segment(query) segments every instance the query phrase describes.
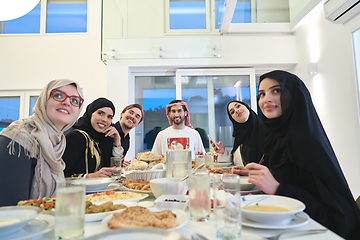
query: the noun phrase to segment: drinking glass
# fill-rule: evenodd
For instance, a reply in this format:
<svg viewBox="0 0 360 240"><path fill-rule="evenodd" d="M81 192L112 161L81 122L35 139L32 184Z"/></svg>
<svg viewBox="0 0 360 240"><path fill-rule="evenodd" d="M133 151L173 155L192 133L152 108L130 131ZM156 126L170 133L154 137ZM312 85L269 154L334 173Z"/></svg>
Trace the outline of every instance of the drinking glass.
<svg viewBox="0 0 360 240"><path fill-rule="evenodd" d="M190 218L191 220L200 222L209 221L210 211L210 179L209 170L203 169L198 169L189 174L189 202Z"/></svg>
<svg viewBox="0 0 360 240"><path fill-rule="evenodd" d="M68 178L57 181L56 198L55 225L55 238L57 239L76 240L84 238L84 229L85 207L85 184L82 180L77 178L75 183L72 182L75 179Z"/></svg>
<svg viewBox="0 0 360 240"><path fill-rule="evenodd" d="M205 163L205 155L200 155L196 154L195 157L195 167L197 167L203 163Z"/></svg>
<svg viewBox="0 0 360 240"><path fill-rule="evenodd" d="M211 168L215 167L214 166L214 154L212 153L206 153L205 156L205 164Z"/></svg>
<svg viewBox="0 0 360 240"><path fill-rule="evenodd" d="M214 196L213 199L213 204L215 217L216 233L218 239L230 240L240 238L241 234L241 205L240 182L240 176L233 174L219 174L213 176L212 181L212 188Z"/></svg>
<svg viewBox="0 0 360 240"><path fill-rule="evenodd" d="M121 167L122 159L119 157L111 157L110 160L110 165L111 167L116 166L117 172L112 172L112 177L117 178L119 178L121 175Z"/></svg>

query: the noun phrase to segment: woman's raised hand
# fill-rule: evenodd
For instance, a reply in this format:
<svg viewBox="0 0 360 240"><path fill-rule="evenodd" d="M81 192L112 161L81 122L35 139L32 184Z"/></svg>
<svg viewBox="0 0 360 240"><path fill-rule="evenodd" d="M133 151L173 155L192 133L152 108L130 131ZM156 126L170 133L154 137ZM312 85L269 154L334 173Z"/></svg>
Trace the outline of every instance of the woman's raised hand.
<svg viewBox="0 0 360 240"><path fill-rule="evenodd" d="M86 178L104 178L111 177L112 173L112 172L116 172L118 171L115 166L113 167L106 167L102 168L98 171L94 173L87 174Z"/></svg>
<svg viewBox="0 0 360 240"><path fill-rule="evenodd" d="M224 144L220 141L218 143L214 143L211 139L210 141L210 145L211 144L213 149L214 149L216 153L224 154L225 150L225 148Z"/></svg>
<svg viewBox="0 0 360 240"><path fill-rule="evenodd" d="M234 166L233 168L232 166L231 173L233 174L237 174L241 176L247 176L249 172L250 171L243 166Z"/></svg>
<svg viewBox="0 0 360 240"><path fill-rule="evenodd" d="M114 139L114 144L117 146L121 145L121 138L119 134L119 133L115 127L111 126L110 126L104 130L103 133L105 133L105 137L110 137Z"/></svg>
<svg viewBox="0 0 360 240"><path fill-rule="evenodd" d="M270 172L268 168L266 166L255 163L250 163L245 166L245 167L249 172L248 177L249 175L249 179L248 182L253 184L255 185L266 194L274 195L276 193L277 189L280 184L276 180Z"/></svg>

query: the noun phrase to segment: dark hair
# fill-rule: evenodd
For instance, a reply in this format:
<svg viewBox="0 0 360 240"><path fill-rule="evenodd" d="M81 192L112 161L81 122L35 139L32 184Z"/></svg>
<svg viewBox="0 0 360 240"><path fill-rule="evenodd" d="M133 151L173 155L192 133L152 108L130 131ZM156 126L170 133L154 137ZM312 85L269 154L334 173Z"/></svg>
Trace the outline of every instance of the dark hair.
<svg viewBox="0 0 360 240"><path fill-rule="evenodd" d="M143 107L139 104L134 103L136 104L131 104L125 107L122 111L122 113L124 113L128 110L132 108L138 108L141 112L141 118L139 122L140 123L142 122L144 118L144 114Z"/></svg>
<svg viewBox="0 0 360 240"><path fill-rule="evenodd" d="M178 103L184 101L182 100L174 100L169 103L169 104ZM182 105L184 112L188 111L187 110L186 106L184 105ZM170 112L171 111L171 107L167 110Z"/></svg>

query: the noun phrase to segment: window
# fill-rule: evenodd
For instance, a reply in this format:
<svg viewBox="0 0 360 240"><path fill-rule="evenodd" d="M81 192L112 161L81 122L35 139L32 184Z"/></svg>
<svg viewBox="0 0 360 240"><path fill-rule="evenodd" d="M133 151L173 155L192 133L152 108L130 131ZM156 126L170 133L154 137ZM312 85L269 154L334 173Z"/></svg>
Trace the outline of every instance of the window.
<svg viewBox="0 0 360 240"><path fill-rule="evenodd" d="M0 22L0 34L28 34L51 33L64 33L83 32L87 32L87 0L42 0L34 9L27 14L19 18L12 20ZM45 8L47 11L41 11L41 8ZM45 23L43 27L41 23Z"/></svg>
<svg viewBox="0 0 360 240"><path fill-rule="evenodd" d="M19 18L11 20L5 21L3 23L3 29L0 28L0 33L9 34L33 34L40 33L40 13L41 5L39 2L34 9L25 15Z"/></svg>
<svg viewBox="0 0 360 240"><path fill-rule="evenodd" d="M82 32L87 32L87 5L86 0L69 1L59 0L47 0L47 16L46 33L59 33Z"/></svg>
<svg viewBox="0 0 360 240"><path fill-rule="evenodd" d="M235 10L233 16L231 23L251 23L251 0L238 0L236 4ZM222 19L224 12L225 8L224 3L225 5L225 0L215 0L215 28L217 29L221 28Z"/></svg>
<svg viewBox="0 0 360 240"><path fill-rule="evenodd" d="M20 97L15 97L7 96L9 97L4 96L0 96L0 131L4 128L5 128L12 122L19 119L20 107Z"/></svg>
<svg viewBox="0 0 360 240"><path fill-rule="evenodd" d="M211 31L210 20L210 1L214 0L166 0L165 2L166 16L165 14L166 24L166 33L187 33L191 32L202 33L207 33Z"/></svg>
<svg viewBox="0 0 360 240"><path fill-rule="evenodd" d="M15 91L0 91L0 131L7 126L12 122L19 119L27 117L33 114L32 109L36 102L40 93L40 90L36 90L34 91L25 91L21 92Z"/></svg>
<svg viewBox="0 0 360 240"><path fill-rule="evenodd" d="M232 123L228 117L226 108L229 101L234 100L240 100L246 102L257 112L255 73L253 69L182 69L165 76L156 76L156 73L146 75L145 73L140 75L135 76L135 102L144 106L145 116L144 121L136 128L135 143L135 153L151 150L155 139L158 132L170 126L166 114L166 105L171 101L175 99L183 99L188 105L191 118L191 123L198 132L202 138L204 147L209 151L209 141L206 135L210 134L214 141L222 140L227 148L232 148L233 144L232 129Z"/></svg>

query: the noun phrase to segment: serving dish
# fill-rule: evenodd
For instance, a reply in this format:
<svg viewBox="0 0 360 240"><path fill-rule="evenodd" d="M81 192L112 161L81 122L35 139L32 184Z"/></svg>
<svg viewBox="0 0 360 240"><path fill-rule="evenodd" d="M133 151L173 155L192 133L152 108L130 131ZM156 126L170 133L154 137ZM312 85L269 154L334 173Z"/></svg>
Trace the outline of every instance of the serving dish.
<svg viewBox="0 0 360 240"><path fill-rule="evenodd" d="M139 202L139 201L144 199L148 197L150 195L146 194L145 194L137 193L141 196L137 198L128 199L116 200L112 200L113 203L116 204L124 202ZM108 201L94 202L92 201L93 204L101 204L106 202ZM124 193L132 193L130 192L117 191L115 192ZM85 196L85 199L90 196L93 194L89 194Z"/></svg>
<svg viewBox="0 0 360 240"><path fill-rule="evenodd" d="M0 239L4 235L10 234L17 231L23 227L29 222L38 217L43 211L42 209L38 207L28 206L9 206L5 207L0 207L0 221L3 225L0 225Z"/></svg>
<svg viewBox="0 0 360 240"><path fill-rule="evenodd" d="M181 228L187 223L188 219L187 214L183 211L179 209L171 209L171 210L175 215L176 213L176 219L177 225L176 227L167 229L169 231L171 231L176 230ZM107 216L102 220L102 225L108 229L111 230L113 229L108 228L108 224L107 223L111 218L113 214L111 214ZM154 208L150 208L151 211L161 211L161 210ZM149 239L148 237L145 239ZM139 228L134 228L137 229Z"/></svg>
<svg viewBox="0 0 360 240"><path fill-rule="evenodd" d="M242 214L243 216L252 221L261 223L284 224L290 221L292 216L297 213L301 212L305 209L305 205L299 200L287 197L274 195L263 195L252 195L242 196L241 200ZM289 211L283 212L279 212L273 211L269 212L248 210L243 208L249 206L271 206L284 208Z"/></svg>
<svg viewBox="0 0 360 240"><path fill-rule="evenodd" d="M110 214L114 213L115 212L120 212L124 210L125 208L123 209L116 210L112 211L104 212L97 213L85 214L85 222L89 222L100 221L105 217ZM120 203L127 206L128 207L135 206L138 204L135 202L122 202ZM100 205L100 203L93 203L96 205Z"/></svg>
<svg viewBox="0 0 360 240"><path fill-rule="evenodd" d="M306 225L309 221L309 216L304 212L299 212L301 213L294 214L290 217L290 221L282 222L269 222L265 223L255 222L250 220L243 216L242 219L242 225L245 226L254 228L267 229L285 229L294 228Z"/></svg>
<svg viewBox="0 0 360 240"><path fill-rule="evenodd" d="M188 240L188 239L176 232L174 232L166 230L154 228L129 228L125 229L118 229L95 235L89 238L86 239L89 240L97 240L99 239L106 240L131 239L145 239L168 240Z"/></svg>
<svg viewBox="0 0 360 240"><path fill-rule="evenodd" d="M161 196L155 200L155 203L156 207L162 210L169 209L179 209L184 211L188 205L189 200L189 196L187 195L163 195Z"/></svg>
<svg viewBox="0 0 360 240"><path fill-rule="evenodd" d="M43 213L39 215L39 216L27 223L27 224L17 231L11 234L9 234L0 237L3 240L23 240L37 237L53 230L55 223L55 218L54 213L50 212L43 212Z"/></svg>
<svg viewBox="0 0 360 240"><path fill-rule="evenodd" d="M86 187L86 191L98 191L106 188L110 183L114 182L114 179L110 178L82 178L80 179L76 179L72 181L72 184L75 185L80 185L84 184Z"/></svg>

